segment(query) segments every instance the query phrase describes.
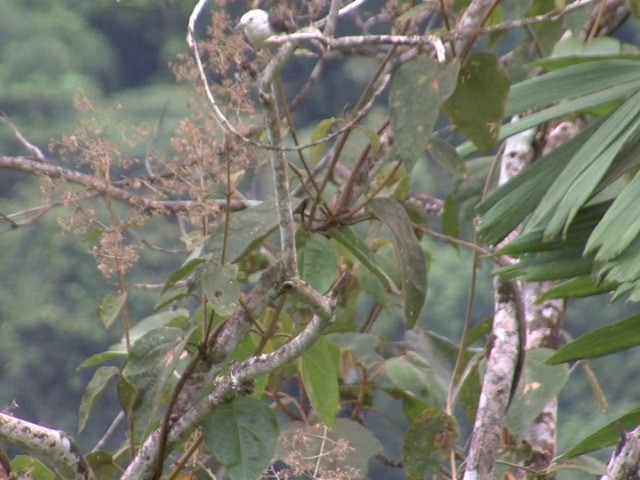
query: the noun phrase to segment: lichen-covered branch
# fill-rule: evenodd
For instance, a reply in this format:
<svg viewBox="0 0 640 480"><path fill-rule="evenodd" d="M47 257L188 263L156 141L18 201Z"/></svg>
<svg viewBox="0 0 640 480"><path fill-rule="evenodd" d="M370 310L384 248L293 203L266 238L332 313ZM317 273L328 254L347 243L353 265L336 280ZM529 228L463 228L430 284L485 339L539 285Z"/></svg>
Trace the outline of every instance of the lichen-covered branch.
<svg viewBox="0 0 640 480"><path fill-rule="evenodd" d="M511 284L494 279L494 301L495 309L492 334L486 373L484 378L464 476L464 480L490 480L494 478L497 452L500 446L500 436L509 401L518 359L520 345L518 301L515 290Z"/></svg>
<svg viewBox="0 0 640 480"><path fill-rule="evenodd" d="M11 416L0 412L0 440L24 450L48 461L54 466L65 480L96 480L93 472L76 445L73 439L62 431L46 428Z"/></svg>
<svg viewBox="0 0 640 480"><path fill-rule="evenodd" d="M297 358L314 342L335 316L335 304L332 296L322 296L299 279L294 279L281 286L284 290L291 289L309 303L315 314L313 318L300 334L274 352L252 357L238 364L230 365L228 375L216 378L214 389L204 400L193 406L177 419L171 427L167 440L166 451L170 451L184 440L220 405L230 400L242 390L243 384L259 375L272 371ZM158 429L147 438L120 480L146 480L153 477L157 461L160 431Z"/></svg>
<svg viewBox="0 0 640 480"><path fill-rule="evenodd" d="M640 478L640 428L636 428L631 433L623 432L623 438L621 443L612 455L605 474L601 478L601 480L623 480L636 479Z"/></svg>

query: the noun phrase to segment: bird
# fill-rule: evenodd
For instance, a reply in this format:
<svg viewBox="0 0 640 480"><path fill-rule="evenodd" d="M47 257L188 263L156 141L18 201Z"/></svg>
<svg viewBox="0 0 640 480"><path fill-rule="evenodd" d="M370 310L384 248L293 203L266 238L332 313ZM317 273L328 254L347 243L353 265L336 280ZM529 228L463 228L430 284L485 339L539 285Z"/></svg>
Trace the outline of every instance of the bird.
<svg viewBox="0 0 640 480"><path fill-rule="evenodd" d="M269 13L260 9L255 9L249 11L242 15L240 21L235 28L237 30L243 30L248 40L255 49L260 49L269 47L264 40L274 35L289 33L294 31L295 27L291 21L273 12Z"/></svg>

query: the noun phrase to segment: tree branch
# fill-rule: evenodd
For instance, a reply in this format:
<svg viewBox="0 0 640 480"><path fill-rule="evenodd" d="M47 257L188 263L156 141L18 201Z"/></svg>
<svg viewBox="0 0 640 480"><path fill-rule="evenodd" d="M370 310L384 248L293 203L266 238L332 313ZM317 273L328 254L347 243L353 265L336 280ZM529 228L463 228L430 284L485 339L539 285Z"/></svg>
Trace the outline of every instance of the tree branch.
<svg viewBox="0 0 640 480"><path fill-rule="evenodd" d="M96 480L93 472L72 438L62 431L49 429L5 414L0 412L0 439L6 442L47 460L54 466L65 480Z"/></svg>
<svg viewBox="0 0 640 480"><path fill-rule="evenodd" d="M31 173L42 174L50 178L58 178L83 186L114 199L125 203L146 213L174 214L183 212L201 206L200 202L188 200L155 200L136 195L125 189L83 173L48 163L44 163L25 157L12 157L0 155L0 168L3 168ZM244 201L234 200L230 206L231 210L238 211L254 205L258 202L248 200ZM225 208L227 203L224 199L211 201L220 208Z"/></svg>

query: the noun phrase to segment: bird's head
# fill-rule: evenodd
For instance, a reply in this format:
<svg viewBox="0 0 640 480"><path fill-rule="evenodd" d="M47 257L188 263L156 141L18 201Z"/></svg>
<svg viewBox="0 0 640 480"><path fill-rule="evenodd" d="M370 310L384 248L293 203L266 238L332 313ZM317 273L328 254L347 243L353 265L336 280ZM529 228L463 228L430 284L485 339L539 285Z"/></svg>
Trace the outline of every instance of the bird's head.
<svg viewBox="0 0 640 480"><path fill-rule="evenodd" d="M279 16L273 13L269 13L260 9L255 9L247 12L241 17L240 22L235 26L236 30L243 30L250 43L257 49L265 47L265 40L270 37L277 34L289 32L293 29L293 25Z"/></svg>

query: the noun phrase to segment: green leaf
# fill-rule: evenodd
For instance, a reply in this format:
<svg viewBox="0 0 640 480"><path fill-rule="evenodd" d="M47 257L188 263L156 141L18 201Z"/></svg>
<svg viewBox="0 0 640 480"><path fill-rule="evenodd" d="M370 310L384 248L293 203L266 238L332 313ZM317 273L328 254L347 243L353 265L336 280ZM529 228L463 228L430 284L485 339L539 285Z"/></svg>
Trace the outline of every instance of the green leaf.
<svg viewBox="0 0 640 480"><path fill-rule="evenodd" d="M339 351L336 359L337 347L324 337L320 337L313 345L302 354L299 360L299 367L303 385L314 411L327 426L333 426L338 408L339 398L337 363Z"/></svg>
<svg viewBox="0 0 640 480"><path fill-rule="evenodd" d="M112 293L105 296L100 304L98 308L98 315L107 329L110 327L118 316L127 299L127 292L122 292Z"/></svg>
<svg viewBox="0 0 640 480"><path fill-rule="evenodd" d="M547 300L562 298L580 298L598 295L615 289L614 284L605 284L599 285L594 283L590 275L575 278L549 289L536 300L537 303L541 303Z"/></svg>
<svg viewBox="0 0 640 480"><path fill-rule="evenodd" d="M609 60L600 62L590 62L572 66L518 83L511 88L505 114L508 117L552 104L555 105L523 117L516 121L503 126L498 139L501 140L555 118L587 110L628 96L640 88L640 62L629 60ZM465 157L477 150L469 141L456 148L459 154Z"/></svg>
<svg viewBox="0 0 640 480"><path fill-rule="evenodd" d="M311 144L318 141L328 136L331 129L337 121L337 119L333 117L320 121L314 130L311 137ZM317 165L324 155L326 142L324 142L311 146L310 151L311 159L314 165Z"/></svg>
<svg viewBox="0 0 640 480"><path fill-rule="evenodd" d="M128 379L121 375L119 379L118 386L118 398L119 402L128 418L131 418L133 413L133 409L137 399L138 395L137 389Z"/></svg>
<svg viewBox="0 0 640 480"><path fill-rule="evenodd" d="M380 342L380 337L372 334L355 332L346 332L342 333L333 333L326 336L332 342L337 345L341 352L353 352L357 361L368 366L381 363L385 360L377 350Z"/></svg>
<svg viewBox="0 0 640 480"><path fill-rule="evenodd" d="M545 238L554 238L562 232L566 234L566 229L580 209L592 194L608 170L617 154L629 139L640 131L640 90L610 116L583 144L549 188L548 193L535 210L529 223L527 229L545 225Z"/></svg>
<svg viewBox="0 0 640 480"><path fill-rule="evenodd" d="M487 152L494 146L498 138L503 118L505 114L505 106L510 86L508 75L498 59L492 54L484 52L475 52L470 54L467 60L461 69L455 91L443 104L442 110L457 127L468 136L471 141L482 151Z"/></svg>
<svg viewBox="0 0 640 480"><path fill-rule="evenodd" d="M204 269L202 276L202 288L211 306L218 315L224 318L229 316L235 312L239 305L240 293L240 286L237 280L238 270L238 266L234 264L226 264L221 266L209 265Z"/></svg>
<svg viewBox="0 0 640 480"><path fill-rule="evenodd" d="M228 227L228 238L226 244L225 263L235 263L248 251L258 244L278 226L277 208L274 200L270 200L251 207L231 214ZM205 241L203 250L205 254L210 256L211 263L220 264L222 259L222 253L224 242L225 228L217 228ZM292 208L295 210L303 200L299 198L291 198Z"/></svg>
<svg viewBox="0 0 640 480"><path fill-rule="evenodd" d="M323 234L313 233L307 239L303 249L300 252L302 258L301 265L301 274L303 279L316 290L321 293L327 292L333 284L337 277L339 257L335 246Z"/></svg>
<svg viewBox="0 0 640 480"><path fill-rule="evenodd" d="M167 281L162 291L162 294L166 292L179 281L184 279L190 276L197 270L199 266L206 262L207 258L192 258L187 260L183 265L173 272L172 272Z"/></svg>
<svg viewBox="0 0 640 480"><path fill-rule="evenodd" d="M10 461L11 469L12 469L11 478L25 478L31 480L57 480L60 478L43 463L38 459L34 457L23 455L17 455Z"/></svg>
<svg viewBox="0 0 640 480"><path fill-rule="evenodd" d="M377 262L374 253L360 237L359 238L351 227L343 226L329 231L328 234L346 248L372 273L381 281L387 291L399 294L400 293L396 286L393 282Z"/></svg>
<svg viewBox="0 0 640 480"><path fill-rule="evenodd" d="M550 364L555 364L587 358L594 358L599 357L627 349L640 344L640 315L634 315L619 322L596 329L579 337L575 340L563 346L559 350L546 361Z"/></svg>
<svg viewBox="0 0 640 480"><path fill-rule="evenodd" d="M413 326L419 317L423 307L426 296L427 284L427 277L424 252L413 231L411 221L403 208L396 201L386 198L377 198L370 202L369 209L391 232L397 257L402 271L402 287L405 319L409 328Z"/></svg>
<svg viewBox="0 0 640 480"><path fill-rule="evenodd" d="M629 431L640 425L640 408L636 408L614 420L579 442L565 453L560 456L560 458L573 457L614 445L621 441L621 432Z"/></svg>
<svg viewBox="0 0 640 480"><path fill-rule="evenodd" d="M409 480L420 480L440 472L442 462L446 460L454 446L459 434L459 428L456 419L433 408L430 408L422 413L411 425L405 434L402 451L403 468Z"/></svg>
<svg viewBox="0 0 640 480"><path fill-rule="evenodd" d="M553 354L553 350L540 348L527 351L526 359L522 378L515 396L507 414L506 423L510 431L517 439L521 439L526 431L530 427L537 416L541 413L548 402L557 396L569 377L569 369L566 365L560 366L550 366L544 362Z"/></svg>
<svg viewBox="0 0 640 480"><path fill-rule="evenodd" d="M277 458L286 462L290 452L296 452L297 457L309 460L309 467L314 468L318 462L322 478L334 478L331 474L334 470L354 468L360 471L359 478L365 478L370 458L382 452L383 447L373 434L359 423L345 418L337 418L333 427L329 428L322 424L308 425L301 422L291 422L282 430L278 443ZM340 449L328 448L327 445L341 445ZM345 451L350 453L344 456Z"/></svg>
<svg viewBox="0 0 640 480"><path fill-rule="evenodd" d="M98 368L85 389L82 397L78 413L79 419L78 433L83 431L91 411L104 391L111 379L119 375L119 371L118 367L108 366Z"/></svg>
<svg viewBox="0 0 640 480"><path fill-rule="evenodd" d="M427 148L430 136L436 122L442 101L451 95L455 86L455 80L458 75L459 65L456 61L445 66L428 57L421 56L403 65L395 72L392 81L389 99L390 119L392 128L396 136L396 142L398 146L398 154L404 161L409 172L418 160L422 159Z"/></svg>
<svg viewBox="0 0 640 480"><path fill-rule="evenodd" d="M447 386L438 376L434 368L425 360L421 356L414 352L407 352L405 355L391 358L385 362L385 372L392 383L399 388L406 390L414 394L419 398L430 404L439 407L444 407Z"/></svg>
<svg viewBox="0 0 640 480"><path fill-rule="evenodd" d="M453 371L457 358L460 346L435 333L416 326L406 333L406 340L407 348L418 354L423 361L432 369L437 380L436 388L441 388L444 393L452 380ZM456 380L462 383L459 392L459 400L470 419L475 417L481 388L479 375L474 367L465 378ZM465 368L469 362L476 360L478 355L484 353L467 347L462 358L461 367Z"/></svg>
<svg viewBox="0 0 640 480"><path fill-rule="evenodd" d="M459 206L455 194L448 194L445 200L442 217L442 230L444 234L454 238L459 238L460 234L460 229L458 219ZM457 249L457 245L453 244L456 249Z"/></svg>
<svg viewBox="0 0 640 480"><path fill-rule="evenodd" d="M359 130L363 132L370 144L371 156L374 157L376 156L380 149L381 142L380 137L376 131L372 129L360 126L359 125Z"/></svg>
<svg viewBox="0 0 640 480"><path fill-rule="evenodd" d="M529 166L498 189L478 205L478 212L483 215L478 226L478 233L483 240L492 245L499 243L535 209L547 193L549 187L569 161L594 132L596 127L589 127L584 130L567 142L552 150L540 159Z"/></svg>
<svg viewBox="0 0 640 480"><path fill-rule="evenodd" d="M161 327L150 331L138 340L133 346L122 371L122 377L128 381L135 389L135 400L132 405L132 413L137 434L143 435L154 419L159 406L165 393L165 389L178 362L181 353L185 347L190 335L184 335L182 331L175 328ZM193 328L197 328L194 324Z"/></svg>
<svg viewBox="0 0 640 480"><path fill-rule="evenodd" d="M435 136L430 136L426 149L427 157L431 159L448 173L456 177L464 180L469 176L464 162L462 158L451 144Z"/></svg>
<svg viewBox="0 0 640 480"><path fill-rule="evenodd" d="M219 406L214 412L212 416L205 421L202 427L204 442L207 448L226 469L226 474L233 480L252 480L260 478L263 472L270 464L276 449L279 430L275 414L267 404L251 397L236 397L232 402Z"/></svg>
<svg viewBox="0 0 640 480"><path fill-rule="evenodd" d="M640 175L636 175L632 181L625 187L615 200L591 235L584 250L586 254L598 251L595 258L596 262L608 261L620 255L636 238L640 232L640 212L637 206L640 201Z"/></svg>
<svg viewBox="0 0 640 480"><path fill-rule="evenodd" d="M189 294L189 287L185 286L181 286L179 287L175 287L165 291L159 297L154 305L154 310L159 310L176 301L185 297Z"/></svg>
<svg viewBox="0 0 640 480"><path fill-rule="evenodd" d="M120 470L115 463L111 453L104 451L93 451L88 453L85 457L91 468L95 476L99 480L112 480Z"/></svg>

